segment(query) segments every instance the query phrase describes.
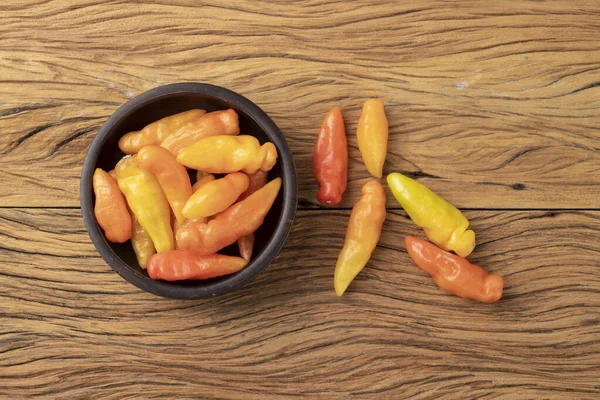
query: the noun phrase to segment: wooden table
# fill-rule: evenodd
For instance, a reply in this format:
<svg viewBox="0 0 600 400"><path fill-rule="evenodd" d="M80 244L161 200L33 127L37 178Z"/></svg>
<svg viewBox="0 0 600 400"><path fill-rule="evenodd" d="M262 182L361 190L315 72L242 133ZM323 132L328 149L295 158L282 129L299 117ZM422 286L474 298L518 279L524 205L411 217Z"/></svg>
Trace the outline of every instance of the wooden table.
<svg viewBox="0 0 600 400"><path fill-rule="evenodd" d="M0 15L0 398L118 399L151 398L362 398L391 399L408 398L596 398L600 397L600 5L598 1L336 1L314 0L292 2L160 0L130 1L3 0ZM140 291L116 275L97 254L84 228L79 207L79 177L85 153L100 126L118 107L140 93L163 84L187 81L209 82L236 90L260 105L287 135L299 172L300 205L292 235L276 262L243 290L207 301L173 301ZM362 103L368 96L384 99L390 123L389 151L385 172L402 171L414 176L466 212L479 238L472 260L505 278L504 298L497 304L481 304L446 295L410 261L402 244L405 234L422 235L392 198L381 241L370 262L341 299L333 292L333 271L350 210L369 177L358 152L355 131ZM322 117L333 105L340 105L346 119L350 150L349 185L342 206L328 210L317 206L311 168L312 149Z"/></svg>

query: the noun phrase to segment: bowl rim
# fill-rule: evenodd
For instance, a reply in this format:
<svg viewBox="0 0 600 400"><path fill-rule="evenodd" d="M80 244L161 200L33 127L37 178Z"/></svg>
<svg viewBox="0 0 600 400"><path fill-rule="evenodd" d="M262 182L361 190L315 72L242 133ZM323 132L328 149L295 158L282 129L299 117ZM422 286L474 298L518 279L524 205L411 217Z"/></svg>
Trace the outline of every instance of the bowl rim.
<svg viewBox="0 0 600 400"><path fill-rule="evenodd" d="M127 281L140 289L162 297L178 299L192 299L209 298L225 294L243 286L254 279L261 272L268 267L282 249L291 231L297 208L298 194L296 168L291 151L283 134L274 122L259 106L240 94L219 86L198 82L186 82L169 84L152 89L133 98L118 108L104 123L94 138L85 156L80 181L80 203L84 222L90 238L97 250L108 265ZM282 171L283 206L276 227L271 239L258 257L253 260L242 270L234 275L224 277L216 282L202 283L198 286L186 286L173 282L153 280L144 273L134 270L115 253L105 238L95 218L92 203L93 192L92 179L100 152L107 141L108 135L116 124L140 108L159 98L172 95L177 93L191 93L209 95L229 104L232 108L242 110L258 125L276 146Z"/></svg>

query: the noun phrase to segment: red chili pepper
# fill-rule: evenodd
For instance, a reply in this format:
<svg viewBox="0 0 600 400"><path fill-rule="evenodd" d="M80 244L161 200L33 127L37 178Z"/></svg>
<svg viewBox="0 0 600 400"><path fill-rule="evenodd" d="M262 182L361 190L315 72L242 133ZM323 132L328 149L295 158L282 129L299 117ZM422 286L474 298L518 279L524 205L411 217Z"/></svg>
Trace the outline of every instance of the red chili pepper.
<svg viewBox="0 0 600 400"><path fill-rule="evenodd" d="M501 297L504 285L503 277L493 274L488 274L482 267L472 264L466 259L443 250L429 242L408 236L405 240L408 253L418 266L430 275L439 287L446 292L465 298L487 303L497 302Z"/></svg>
<svg viewBox="0 0 600 400"><path fill-rule="evenodd" d="M347 183L348 156L347 141L342 114L340 108L336 106L330 110L323 120L314 150L313 159L313 172L315 179L320 186L320 188L317 194L317 199L320 203L333 206L339 204L346 189Z"/></svg>
<svg viewBox="0 0 600 400"><path fill-rule="evenodd" d="M171 250L164 252L155 254L149 259L147 270L149 277L156 280L160 279L168 281L189 280L199 280L212 278L230 274L240 271L248 264L243 258L216 254L202 256L199 252L192 250Z"/></svg>

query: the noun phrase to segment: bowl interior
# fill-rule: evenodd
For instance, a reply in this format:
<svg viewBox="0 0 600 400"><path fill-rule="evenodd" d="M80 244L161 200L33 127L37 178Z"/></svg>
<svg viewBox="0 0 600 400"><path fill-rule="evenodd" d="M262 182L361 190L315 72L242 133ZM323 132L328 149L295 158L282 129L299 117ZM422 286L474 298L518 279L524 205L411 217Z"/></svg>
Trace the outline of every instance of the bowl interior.
<svg viewBox="0 0 600 400"><path fill-rule="evenodd" d="M195 108L204 109L208 112L232 108L239 114L240 134L255 136L262 143L273 141L252 117L237 105L205 93L176 92L163 95L146 102L112 124L106 134L94 168L101 168L107 171L111 170L124 155L118 148L118 141L121 136L128 132L141 129L145 126L164 117ZM278 222L282 215L284 190L283 185L278 196L260 228L255 233L254 252L250 264L243 270L235 274L213 279L201 281L159 282L155 283L179 287L192 287L205 286L227 280L235 280L235 277L253 266L253 261L258 258L272 238ZM104 240L116 255L137 275L145 276L147 280L151 281L146 272L139 267L130 242L119 244L111 243ZM269 181L277 177L282 177L281 157L278 157L277 163L267 176ZM219 253L233 255L239 255L236 242ZM195 171L190 171L190 176L193 184L195 180Z"/></svg>

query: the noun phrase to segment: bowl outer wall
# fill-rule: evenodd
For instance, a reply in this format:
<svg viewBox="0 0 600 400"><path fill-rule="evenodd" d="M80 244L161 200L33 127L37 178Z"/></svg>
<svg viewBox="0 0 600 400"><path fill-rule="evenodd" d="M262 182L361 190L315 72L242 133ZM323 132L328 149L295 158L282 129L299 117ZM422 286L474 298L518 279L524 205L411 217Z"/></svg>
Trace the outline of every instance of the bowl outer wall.
<svg viewBox="0 0 600 400"><path fill-rule="evenodd" d="M297 207L297 177L293 158L284 136L274 122L256 105L246 98L232 91L218 86L201 83L179 83L159 87L146 92L132 99L119 108L104 124L94 139L86 155L81 176L80 197L83 219L91 239L102 257L114 270L126 280L142 290L164 297L182 299L208 298L224 294L238 288L251 281L270 264L282 248L291 230ZM140 108L162 97L185 93L200 94L216 98L230 104L232 109L240 110L257 124L277 147L282 177L283 205L276 228L264 250L241 271L227 278L214 282L199 282L197 286L179 285L175 282L155 281L139 271L133 269L117 255L105 238L94 216L92 199L93 195L92 178L101 150L113 128L118 122Z"/></svg>

